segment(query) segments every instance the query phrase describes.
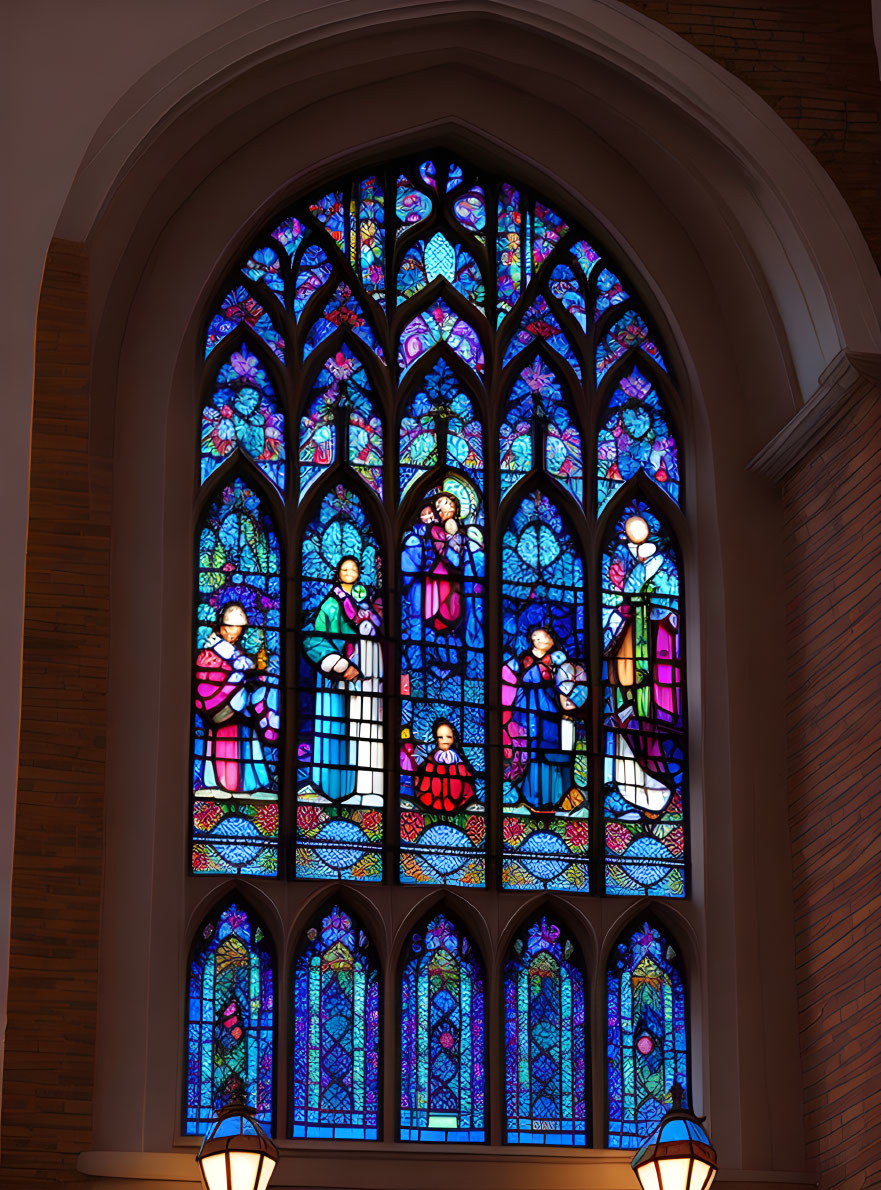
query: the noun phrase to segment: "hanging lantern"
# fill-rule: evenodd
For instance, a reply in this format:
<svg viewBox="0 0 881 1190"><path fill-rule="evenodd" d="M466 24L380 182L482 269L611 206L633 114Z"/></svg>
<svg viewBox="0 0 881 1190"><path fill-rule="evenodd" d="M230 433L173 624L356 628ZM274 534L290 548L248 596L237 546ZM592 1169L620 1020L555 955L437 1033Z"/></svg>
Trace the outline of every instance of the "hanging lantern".
<svg viewBox="0 0 881 1190"><path fill-rule="evenodd" d="M709 1190L717 1171L717 1155L709 1137L701 1126L705 1117L697 1117L683 1106L683 1090L677 1083L672 1088L673 1106L633 1158L632 1165L643 1190Z"/></svg>
<svg viewBox="0 0 881 1190"><path fill-rule="evenodd" d="M206 1190L266 1190L278 1159L278 1150L257 1121L254 1109L237 1104L228 1107L219 1114L217 1121L206 1135L196 1159Z"/></svg>

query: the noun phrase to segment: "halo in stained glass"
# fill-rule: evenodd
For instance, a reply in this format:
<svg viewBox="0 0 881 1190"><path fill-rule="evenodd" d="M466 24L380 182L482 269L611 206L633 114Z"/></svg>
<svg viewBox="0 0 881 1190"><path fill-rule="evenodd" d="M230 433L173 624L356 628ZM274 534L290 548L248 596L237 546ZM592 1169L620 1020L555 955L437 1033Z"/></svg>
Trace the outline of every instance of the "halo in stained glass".
<svg viewBox="0 0 881 1190"><path fill-rule="evenodd" d="M255 1110L258 1121L272 1132L274 1095L274 959L263 927L251 912L235 900L203 923L192 948L188 974L187 1017L187 1064L183 1130L186 1135L206 1133L224 1108L242 1102Z"/></svg>

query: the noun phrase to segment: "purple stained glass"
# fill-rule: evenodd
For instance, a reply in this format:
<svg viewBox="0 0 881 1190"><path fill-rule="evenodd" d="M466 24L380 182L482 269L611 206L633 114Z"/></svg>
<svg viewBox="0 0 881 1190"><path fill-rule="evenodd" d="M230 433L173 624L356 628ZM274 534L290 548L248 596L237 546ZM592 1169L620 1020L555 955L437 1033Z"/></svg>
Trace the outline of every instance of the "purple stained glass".
<svg viewBox="0 0 881 1190"><path fill-rule="evenodd" d="M335 905L308 929L293 968L293 1026L291 1096L291 1135L295 1138L378 1140L379 1106L379 1002L380 984L378 962L368 937L346 911Z"/></svg>
<svg viewBox="0 0 881 1190"><path fill-rule="evenodd" d="M284 421L273 386L264 368L245 344L241 344L219 368L210 397L203 410L201 433L201 479L203 484L215 470L238 449L251 458L281 492L285 488L285 448Z"/></svg>
<svg viewBox="0 0 881 1190"><path fill-rule="evenodd" d="M496 252L497 256L497 307L499 324L514 306L520 295L523 278L522 223L519 192L507 183L503 183L499 190Z"/></svg>
<svg viewBox="0 0 881 1190"><path fill-rule="evenodd" d="M304 358L308 357L325 339L338 330L345 330L356 335L378 356L382 359L382 349L360 305L348 284L342 281L323 305L316 318L308 330L303 348Z"/></svg>
<svg viewBox="0 0 881 1190"><path fill-rule="evenodd" d="M382 494L383 437L381 421L375 410L375 396L364 366L348 345L327 358L312 387L308 408L300 423L300 495L302 499L310 485L334 463L339 446L342 457L378 494Z"/></svg>
<svg viewBox="0 0 881 1190"><path fill-rule="evenodd" d="M581 503L583 472L580 435L570 415L559 379L539 355L515 379L505 407L504 419L500 433L500 458L502 495L531 472L535 464L534 448L544 449L544 471L569 490L577 501Z"/></svg>
<svg viewBox="0 0 881 1190"><path fill-rule="evenodd" d="M536 271L550 255L556 245L566 233L568 229L563 220L550 208L537 201L534 210L532 238L533 250L533 259Z"/></svg>
<svg viewBox="0 0 881 1190"><path fill-rule="evenodd" d="M465 194L455 199L453 203L453 210L456 218L466 231L478 234L484 231L486 223L486 211L485 196L483 188L476 185Z"/></svg>
<svg viewBox="0 0 881 1190"><path fill-rule="evenodd" d="M257 1119L270 1133L273 1129L274 1075L274 963L263 927L242 905L234 902L203 924L193 945L188 974L187 1019L187 1062L183 1132L188 1135L204 1134L214 1123L219 1112L229 1105L242 1102L255 1109Z"/></svg>
<svg viewBox="0 0 881 1190"><path fill-rule="evenodd" d="M506 1143L584 1146L588 1141L587 1044L584 979L573 944L556 924L543 916L516 939L504 973Z"/></svg>
<svg viewBox="0 0 881 1190"><path fill-rule="evenodd" d="M683 805L686 770L686 744L683 711L679 570L672 538L649 506L638 498L625 506L613 526L603 552L601 576L603 633L605 890L610 895L685 896L685 842Z"/></svg>
<svg viewBox="0 0 881 1190"><path fill-rule="evenodd" d="M447 917L439 913L423 930L411 936L403 970L401 989L401 1099L399 1139L406 1141L478 1142L485 1140L485 1037L483 972L468 937Z"/></svg>
<svg viewBox="0 0 881 1190"><path fill-rule="evenodd" d="M248 292L244 287L239 286L229 292L220 304L220 308L210 322L206 337L205 354L206 358L215 347L238 327L244 324L252 329L280 359L283 364L285 360L284 342L281 334L261 305Z"/></svg>
<svg viewBox="0 0 881 1190"><path fill-rule="evenodd" d="M432 199L409 181L404 174L398 176L396 194L396 214L401 225L398 230L398 236L409 226L421 222L429 217L433 208Z"/></svg>
<svg viewBox="0 0 881 1190"><path fill-rule="evenodd" d="M383 191L379 179L374 175L361 179L358 185L358 228L357 261L362 282L372 298L385 308L385 212Z"/></svg>
<svg viewBox="0 0 881 1190"><path fill-rule="evenodd" d="M663 404L651 383L635 369L629 376L621 379L610 400L608 414L598 433L597 458L598 508L602 510L622 484L641 473L665 490L674 502L679 503L679 475L677 443L669 428Z"/></svg>
<svg viewBox="0 0 881 1190"><path fill-rule="evenodd" d="M399 365L403 374L427 351L437 343L446 343L466 364L477 372L482 374L485 365L483 348L476 330L442 300L436 302L409 322L401 334L398 356Z"/></svg>
<svg viewBox="0 0 881 1190"><path fill-rule="evenodd" d="M684 985L676 952L668 937L647 922L620 941L610 958L607 976L607 1066L608 1092L607 1144L609 1148L638 1149L655 1129L672 1105L671 1088L678 1082L688 1102L688 1034Z"/></svg>
<svg viewBox="0 0 881 1190"><path fill-rule="evenodd" d="M272 237L283 247L289 258L293 258L301 242L309 232L309 227L302 221L292 216L282 221L272 233Z"/></svg>

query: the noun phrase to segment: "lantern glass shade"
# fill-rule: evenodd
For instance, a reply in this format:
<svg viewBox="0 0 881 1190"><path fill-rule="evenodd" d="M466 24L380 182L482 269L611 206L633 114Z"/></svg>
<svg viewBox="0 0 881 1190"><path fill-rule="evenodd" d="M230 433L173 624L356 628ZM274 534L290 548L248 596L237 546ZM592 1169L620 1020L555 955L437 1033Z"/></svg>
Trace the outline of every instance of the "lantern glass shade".
<svg viewBox="0 0 881 1190"><path fill-rule="evenodd" d="M204 1140L197 1159L206 1190L266 1190L277 1160L278 1150L247 1109L233 1108L223 1113Z"/></svg>
<svg viewBox="0 0 881 1190"><path fill-rule="evenodd" d="M632 1164L643 1190L709 1190L717 1170L716 1153L708 1136L698 1121L690 1112L674 1110L667 1115L634 1157Z"/></svg>

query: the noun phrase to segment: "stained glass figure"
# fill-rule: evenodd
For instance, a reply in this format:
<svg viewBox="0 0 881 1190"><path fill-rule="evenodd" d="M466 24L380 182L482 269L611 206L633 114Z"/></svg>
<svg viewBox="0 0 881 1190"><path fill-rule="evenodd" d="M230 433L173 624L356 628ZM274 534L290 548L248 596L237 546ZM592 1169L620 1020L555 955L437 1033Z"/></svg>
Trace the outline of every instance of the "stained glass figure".
<svg viewBox="0 0 881 1190"><path fill-rule="evenodd" d="M422 932L412 935L403 971L401 991L401 1092L400 1139L406 1141L483 1141L485 1137L485 1059L484 982L482 968L466 935L447 917L439 913Z"/></svg>
<svg viewBox="0 0 881 1190"><path fill-rule="evenodd" d="M282 335L262 306L243 286L238 286L227 294L220 304L220 308L211 319L206 336L205 353L206 358L230 333L243 324L251 329L277 355L281 362L285 362L285 349Z"/></svg>
<svg viewBox="0 0 881 1190"><path fill-rule="evenodd" d="M382 490L383 439L381 421L376 412L374 389L361 361L346 343L340 350L327 358L311 389L307 411L300 421L300 499L304 496L312 483L338 458L343 458L381 496Z"/></svg>
<svg viewBox="0 0 881 1190"><path fill-rule="evenodd" d="M555 923L543 917L516 940L504 976L506 1143L562 1145L585 1145L588 1139L587 1048L584 979L574 946Z"/></svg>
<svg viewBox="0 0 881 1190"><path fill-rule="evenodd" d="M674 502L679 503L679 472L677 443L670 429L662 401L649 381L636 368L630 375L621 379L609 402L608 414L598 433L598 466L597 477L598 505L600 512L622 484L641 473L665 490Z"/></svg>
<svg viewBox="0 0 881 1190"><path fill-rule="evenodd" d="M567 336L563 333L558 320L550 309L544 296L539 294L532 306L528 309L505 351L504 364L506 365L520 352L538 342L545 342L549 348L556 352L570 365L577 376L581 377L581 367L576 353Z"/></svg>
<svg viewBox="0 0 881 1190"><path fill-rule="evenodd" d="M403 375L421 356L437 343L444 343L470 367L480 374L484 371L484 352L476 329L440 299L410 321L401 334L398 361Z"/></svg>
<svg viewBox="0 0 881 1190"><path fill-rule="evenodd" d="M588 766L585 720L589 690L586 656L582 558L569 526L547 496L537 491L524 498L504 534L502 546L502 637L503 655L501 691L503 742L503 884L505 888L587 890L589 879Z"/></svg>
<svg viewBox="0 0 881 1190"><path fill-rule="evenodd" d="M189 967L187 1007L187 1067L183 1130L188 1136L206 1133L224 1107L240 1101L255 1109L259 1122L272 1132L274 1095L274 966L270 946L260 923L241 905L234 902L203 924L194 944Z"/></svg>
<svg viewBox="0 0 881 1190"><path fill-rule="evenodd" d="M632 348L638 347L666 372L666 365L657 346L649 337L649 330L644 320L635 311L629 310L611 328L601 341L596 352L596 378L598 384L612 364L622 357Z"/></svg>
<svg viewBox="0 0 881 1190"><path fill-rule="evenodd" d="M400 762L401 880L405 883L441 883L482 886L485 878L485 650L483 612L484 549L480 493L458 473L451 472L426 490L404 538L401 554L401 681L402 727Z"/></svg>
<svg viewBox="0 0 881 1190"><path fill-rule="evenodd" d="M604 657L604 789L606 893L621 895L653 895L679 897L685 896L685 857L683 807L685 772L685 742L680 651L681 623L678 564L671 536L645 502L634 499L623 509L604 549L601 574Z"/></svg>
<svg viewBox="0 0 881 1190"><path fill-rule="evenodd" d="M403 495L415 480L439 463L462 469L477 486L482 487L483 453L481 424L474 410L472 400L446 360L440 358L419 384L407 404L401 421L400 440L400 487Z"/></svg>
<svg viewBox="0 0 881 1190"><path fill-rule="evenodd" d="M374 1140L378 1139L380 1042L379 1025L380 980L376 956L366 934L341 907L335 906L307 931L293 968L293 1032L291 1085L291 1136L312 1138Z"/></svg>
<svg viewBox="0 0 881 1190"><path fill-rule="evenodd" d="M688 1102L688 1036L684 985L676 953L668 938L647 922L621 941L611 956L607 973L608 1068L608 1148L639 1148L672 1106L671 1087L677 1082L683 1089Z"/></svg>
<svg viewBox="0 0 881 1190"><path fill-rule="evenodd" d="M284 421L273 386L264 367L243 342L234 350L218 370L209 399L203 409L201 433L201 478L203 483L237 448L252 459L281 492L285 488L285 462Z"/></svg>
<svg viewBox="0 0 881 1190"><path fill-rule="evenodd" d="M358 336L375 354L382 358L382 349L358 302L347 283L341 282L323 306L306 334L303 350L305 360L326 338L338 330L343 329Z"/></svg>
<svg viewBox="0 0 881 1190"><path fill-rule="evenodd" d="M300 736L297 758L297 835L296 872L299 877L380 880L384 792L383 619L381 561L371 526L355 493L340 485L325 495L318 513L304 532L301 550L301 614L299 686Z"/></svg>
<svg viewBox="0 0 881 1190"><path fill-rule="evenodd" d="M235 479L206 510L200 533L196 624L194 746L193 870L198 873L245 875L275 875L277 866L281 648L281 568L279 546L268 511L258 496L241 479Z"/></svg>
<svg viewBox="0 0 881 1190"><path fill-rule="evenodd" d="M544 470L568 490L581 503L583 471L580 434L573 421L558 377L539 355L515 379L505 406L504 420L500 431L500 458L502 495L532 471L538 460L544 459Z"/></svg>

